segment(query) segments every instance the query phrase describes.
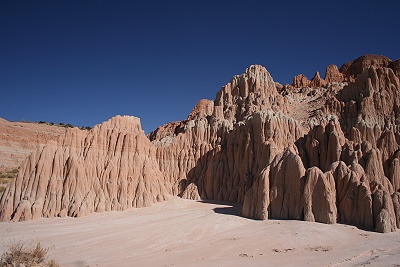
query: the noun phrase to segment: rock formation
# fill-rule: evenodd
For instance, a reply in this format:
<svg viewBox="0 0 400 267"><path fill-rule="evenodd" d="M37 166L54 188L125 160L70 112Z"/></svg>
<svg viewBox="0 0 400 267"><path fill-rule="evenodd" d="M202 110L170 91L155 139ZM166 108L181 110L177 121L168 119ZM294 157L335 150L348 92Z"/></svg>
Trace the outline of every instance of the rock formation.
<svg viewBox="0 0 400 267"><path fill-rule="evenodd" d="M214 101L200 100L186 120L167 124L158 128L146 137L140 127L139 119L132 117L115 117L89 131L70 129L56 142L51 142L31 155L23 164L17 178L5 191L0 200L0 219L14 221L57 216L82 216L92 212L122 210L133 207L144 207L173 195L196 200L222 200L242 204L242 216L256 219L292 219L331 223L341 222L381 232L396 231L400 222L399 123L400 83L393 62L374 55L381 60L363 59L349 63L339 71L335 65L328 66L324 80L317 73L311 82L301 75L294 79L293 87L278 86L264 67L257 65L250 66L242 75L236 76L218 92Z"/></svg>
<svg viewBox="0 0 400 267"><path fill-rule="evenodd" d="M0 119L0 172L7 171L17 168L21 165L26 158L30 154L39 146L44 145L51 140L56 140L59 136L64 134L66 130L64 127L53 126L45 124L22 122L10 122L1 118Z"/></svg>
<svg viewBox="0 0 400 267"><path fill-rule="evenodd" d="M384 68L388 67L391 62L392 61L388 58L384 56L378 55L364 55L352 61L344 63L342 66L339 71L344 74L347 78L355 79L359 74L363 73L363 71L371 66L375 68Z"/></svg>
<svg viewBox="0 0 400 267"><path fill-rule="evenodd" d="M139 119L132 117L123 117L117 116L102 124L94 127L89 133L76 128L67 130L66 134L56 142L50 142L44 147L31 154L21 167L18 177L7 188L3 195L1 205L1 220L6 220L10 218L14 221L32 219L43 217L66 216L78 217L94 212L117 210L122 210L133 207L143 207L166 198L167 192L163 182L164 178L157 165L155 149L150 143L141 129Z"/></svg>
<svg viewBox="0 0 400 267"><path fill-rule="evenodd" d="M326 82L325 80L321 78L319 72L317 71L312 79L310 83L310 86L315 89L317 88L324 87L325 87L327 83Z"/></svg>
<svg viewBox="0 0 400 267"><path fill-rule="evenodd" d="M296 76L295 76L293 80L292 86L296 88L300 88L309 87L311 82L308 79L305 75L301 74L300 74Z"/></svg>
<svg viewBox="0 0 400 267"><path fill-rule="evenodd" d="M340 83L344 81L344 76L343 74L339 72L338 68L336 65L332 64L327 67L325 74L325 79L324 77L325 82L330 83L331 83L335 82Z"/></svg>

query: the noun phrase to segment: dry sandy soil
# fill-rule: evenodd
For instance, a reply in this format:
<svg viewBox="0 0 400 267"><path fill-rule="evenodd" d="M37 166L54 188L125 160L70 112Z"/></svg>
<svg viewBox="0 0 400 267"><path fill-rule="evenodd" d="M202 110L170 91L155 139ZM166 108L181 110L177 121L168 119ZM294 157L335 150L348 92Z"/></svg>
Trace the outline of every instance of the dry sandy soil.
<svg viewBox="0 0 400 267"><path fill-rule="evenodd" d="M0 252L6 251L8 243L21 241L33 244L40 241L43 246L51 247L49 257L55 259L63 266L283 266L400 266L400 230L394 233L382 234L360 230L355 227L338 224L329 225L299 221L283 221L279 220L259 221L243 218L237 215L241 207L224 203L212 203L191 201L173 197L168 201L159 203L147 208L133 209L121 212L109 212L93 214L80 218L56 218L14 223L4 222L0 223Z"/></svg>

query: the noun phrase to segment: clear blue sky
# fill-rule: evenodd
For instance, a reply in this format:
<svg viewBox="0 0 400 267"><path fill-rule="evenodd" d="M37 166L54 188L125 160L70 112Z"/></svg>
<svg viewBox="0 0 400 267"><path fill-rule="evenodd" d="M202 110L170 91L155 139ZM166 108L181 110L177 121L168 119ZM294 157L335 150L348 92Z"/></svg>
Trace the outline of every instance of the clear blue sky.
<svg viewBox="0 0 400 267"><path fill-rule="evenodd" d="M185 119L197 101L203 98L214 99L217 91L228 82L233 75L242 73L250 64L261 64L267 68L275 80L283 84L292 82L293 76L303 72L309 79L319 70L323 76L327 64L341 64L365 54L383 54L394 60L400 57L400 27L399 19L400 1L233 1L156 1L82 0L32 1L0 0L0 116L8 120L21 120L71 123L78 126L92 126L102 122L117 114L140 116L143 128L147 133L163 123Z"/></svg>

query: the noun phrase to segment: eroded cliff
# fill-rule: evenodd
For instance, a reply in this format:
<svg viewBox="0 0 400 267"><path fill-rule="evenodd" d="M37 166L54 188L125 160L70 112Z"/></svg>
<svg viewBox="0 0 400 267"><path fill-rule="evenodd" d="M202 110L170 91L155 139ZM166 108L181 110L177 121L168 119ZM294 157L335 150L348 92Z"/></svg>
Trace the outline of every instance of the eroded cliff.
<svg viewBox="0 0 400 267"><path fill-rule="evenodd" d="M185 121L171 123L160 127L146 137L137 118L117 116L89 131L70 129L56 142L51 142L31 155L23 164L17 178L5 191L0 202L0 219L17 221L42 217L67 216L81 216L89 213L147 206L173 195L196 200L223 200L243 204L242 216L258 219L293 219L331 223L342 222L382 232L395 231L399 224L400 165L399 142L399 77L396 62L380 56L367 56L345 64L340 70L334 65L329 65L323 80L318 72L310 82L303 74L294 78L293 86L279 86L264 67L257 65L250 66L244 74L236 76L217 93L215 101L201 99Z"/></svg>

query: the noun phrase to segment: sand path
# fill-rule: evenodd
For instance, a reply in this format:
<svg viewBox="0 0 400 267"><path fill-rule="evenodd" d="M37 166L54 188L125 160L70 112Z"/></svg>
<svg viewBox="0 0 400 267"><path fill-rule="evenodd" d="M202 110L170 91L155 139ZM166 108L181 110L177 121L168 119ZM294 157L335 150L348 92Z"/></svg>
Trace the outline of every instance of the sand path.
<svg viewBox="0 0 400 267"><path fill-rule="evenodd" d="M339 224L331 225L298 221L283 221L279 220L259 221L247 219L236 215L241 207L220 203L203 203L173 197L168 201L156 204L149 208L133 209L121 212L109 212L93 214L82 218L56 218L14 223L0 222L0 249L2 253L11 242L18 241L33 243L40 241L43 246L52 247L48 255L64 266L245 266L400 266L400 232L385 234L363 231L354 227Z"/></svg>

